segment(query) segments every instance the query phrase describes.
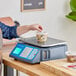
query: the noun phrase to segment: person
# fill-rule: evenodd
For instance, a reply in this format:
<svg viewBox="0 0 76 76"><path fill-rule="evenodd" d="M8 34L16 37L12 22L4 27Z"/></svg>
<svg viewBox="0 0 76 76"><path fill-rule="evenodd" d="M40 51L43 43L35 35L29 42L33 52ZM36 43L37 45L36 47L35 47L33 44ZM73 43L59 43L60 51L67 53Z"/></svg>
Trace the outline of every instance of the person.
<svg viewBox="0 0 76 76"><path fill-rule="evenodd" d="M0 33L2 33L3 38L8 39L18 38L21 34L27 33L28 31L33 30L33 31L36 30L41 32L43 30L42 26L38 24L34 24L30 25L19 26L19 23L16 21L14 22L11 17L2 17L4 18L0 18L0 30L1 28ZM2 59L1 58L1 52L0 55L0 76L1 76L1 67L2 69L1 63Z"/></svg>
<svg viewBox="0 0 76 76"><path fill-rule="evenodd" d="M14 22L11 17L7 17L5 18L1 18L0 21L0 26L2 33L3 38L8 39L18 38L21 34L27 33L28 31L33 30L33 31L36 30L41 32L43 30L42 26L38 24L26 25L20 26L16 26ZM12 26L10 26L11 24ZM14 25L15 26L13 26L13 25Z"/></svg>

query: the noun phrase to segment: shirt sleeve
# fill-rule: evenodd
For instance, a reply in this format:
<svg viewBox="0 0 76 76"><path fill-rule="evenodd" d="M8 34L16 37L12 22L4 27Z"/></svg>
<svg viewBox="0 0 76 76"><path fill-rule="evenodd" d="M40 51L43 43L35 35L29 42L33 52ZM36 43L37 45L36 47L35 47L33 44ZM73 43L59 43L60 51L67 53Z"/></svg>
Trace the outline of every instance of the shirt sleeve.
<svg viewBox="0 0 76 76"><path fill-rule="evenodd" d="M14 26L10 27L9 31L10 29L10 37L13 38L18 38L19 36L17 34L17 26Z"/></svg>
<svg viewBox="0 0 76 76"><path fill-rule="evenodd" d="M17 34L16 29L17 31L17 26L10 26L3 24L5 23L0 22L0 27L2 31L2 34L3 38L7 39L18 38L19 36Z"/></svg>

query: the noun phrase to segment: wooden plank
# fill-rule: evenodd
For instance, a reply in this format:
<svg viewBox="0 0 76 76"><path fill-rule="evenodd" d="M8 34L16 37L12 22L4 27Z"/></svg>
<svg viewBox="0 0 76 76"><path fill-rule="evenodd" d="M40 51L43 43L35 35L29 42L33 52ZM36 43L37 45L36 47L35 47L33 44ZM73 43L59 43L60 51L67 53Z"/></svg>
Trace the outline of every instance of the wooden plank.
<svg viewBox="0 0 76 76"><path fill-rule="evenodd" d="M58 76L76 76L76 68L75 70L73 69L72 69L62 66L68 63L66 59L57 59L59 60L55 60L43 62L41 64L42 67L50 72L52 72L56 74Z"/></svg>

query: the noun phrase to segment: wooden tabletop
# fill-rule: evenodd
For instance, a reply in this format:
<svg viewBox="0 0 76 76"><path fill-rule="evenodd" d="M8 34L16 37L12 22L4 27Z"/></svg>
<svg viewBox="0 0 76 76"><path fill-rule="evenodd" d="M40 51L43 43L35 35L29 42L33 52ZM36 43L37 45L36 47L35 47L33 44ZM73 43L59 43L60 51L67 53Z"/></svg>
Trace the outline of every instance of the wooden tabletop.
<svg viewBox="0 0 76 76"><path fill-rule="evenodd" d="M11 49L16 45L12 45L8 46L5 46L1 49L4 49L1 51L7 51L4 53L3 54L3 62L4 64L13 68L27 74L31 76L56 76L56 75L50 72L46 69L43 68L41 64L34 64L34 65L22 62L14 60L14 59L9 57L9 52L7 52L13 50Z"/></svg>
<svg viewBox="0 0 76 76"><path fill-rule="evenodd" d="M52 72L58 76L76 76L76 69L71 68L64 66L68 64L72 65L74 63L71 63L67 62L67 59L57 59L59 60L55 60L43 62L41 64L43 68L44 66L44 69L46 69L50 72ZM76 64L75 62L74 64Z"/></svg>

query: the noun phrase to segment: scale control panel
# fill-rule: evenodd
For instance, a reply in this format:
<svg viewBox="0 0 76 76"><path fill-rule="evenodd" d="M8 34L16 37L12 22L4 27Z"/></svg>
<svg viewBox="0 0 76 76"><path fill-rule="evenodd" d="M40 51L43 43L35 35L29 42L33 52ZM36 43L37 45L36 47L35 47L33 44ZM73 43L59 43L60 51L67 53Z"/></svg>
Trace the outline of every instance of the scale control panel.
<svg viewBox="0 0 76 76"><path fill-rule="evenodd" d="M27 61L30 60L32 61L36 56L40 50L38 50L40 49L32 46L31 46L21 43L17 43L17 44L10 54L10 56L15 58L16 60L18 58L20 61L21 59L26 61L27 59Z"/></svg>

